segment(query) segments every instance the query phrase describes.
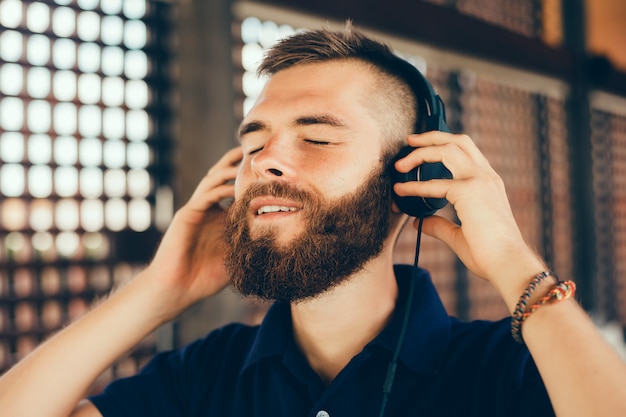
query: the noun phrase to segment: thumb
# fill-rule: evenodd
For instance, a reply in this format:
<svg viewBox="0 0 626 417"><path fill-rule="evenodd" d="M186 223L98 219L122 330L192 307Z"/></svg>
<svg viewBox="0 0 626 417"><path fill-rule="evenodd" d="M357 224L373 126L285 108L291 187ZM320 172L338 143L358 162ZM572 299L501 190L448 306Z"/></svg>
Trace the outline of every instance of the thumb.
<svg viewBox="0 0 626 417"><path fill-rule="evenodd" d="M437 215L427 217L423 219L422 232L427 235L441 241L455 251L455 247L458 243L457 240L460 235L460 227L456 224L448 219ZM419 219L415 219L414 224L416 228L418 227Z"/></svg>

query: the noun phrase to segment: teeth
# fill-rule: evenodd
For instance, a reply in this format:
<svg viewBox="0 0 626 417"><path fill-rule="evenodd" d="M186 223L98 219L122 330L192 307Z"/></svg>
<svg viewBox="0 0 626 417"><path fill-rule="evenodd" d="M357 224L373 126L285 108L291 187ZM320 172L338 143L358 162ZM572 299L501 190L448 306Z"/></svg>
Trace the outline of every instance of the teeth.
<svg viewBox="0 0 626 417"><path fill-rule="evenodd" d="M259 208L257 212L258 216L265 213L282 212L293 212L298 210L298 209L294 207L278 206L264 206L260 208Z"/></svg>

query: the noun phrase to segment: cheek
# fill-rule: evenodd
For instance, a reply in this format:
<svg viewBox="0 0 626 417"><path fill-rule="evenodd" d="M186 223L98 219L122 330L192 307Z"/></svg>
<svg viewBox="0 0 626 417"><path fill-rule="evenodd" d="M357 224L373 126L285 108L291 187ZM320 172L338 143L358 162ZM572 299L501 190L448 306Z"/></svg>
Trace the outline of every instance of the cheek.
<svg viewBox="0 0 626 417"><path fill-rule="evenodd" d="M240 166L234 181L234 196L235 200L239 199L243 195L245 191L248 187L250 181L248 173L249 173L249 168L242 163Z"/></svg>

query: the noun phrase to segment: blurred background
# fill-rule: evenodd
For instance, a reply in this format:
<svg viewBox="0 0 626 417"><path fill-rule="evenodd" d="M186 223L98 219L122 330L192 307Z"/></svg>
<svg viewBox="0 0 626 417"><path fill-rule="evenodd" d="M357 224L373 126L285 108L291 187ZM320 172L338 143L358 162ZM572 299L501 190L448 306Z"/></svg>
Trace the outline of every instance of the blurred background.
<svg viewBox="0 0 626 417"><path fill-rule="evenodd" d="M341 28L348 17L363 30L389 43L394 50L425 73L445 102L451 131L469 133L504 179L515 214L526 238L561 277L576 279L579 299L614 346L623 350L626 325L626 48L626 3L621 0L261 0L50 0L40 1L0 0L0 373L141 269L150 259L176 208L183 204L207 169L228 149L236 145L236 127L265 82L254 75L263 51L281 38L303 28ZM158 350L178 347L229 321L259 322L268 306L244 300L229 290L193 307L175 322L162 327L102 375L94 390L113 378L132 374ZM508 314L497 293L486 283L472 276L443 244L425 238L420 264L429 270L450 314L466 319L497 319ZM397 262L413 263L415 232L411 226L403 232L396 252Z"/></svg>

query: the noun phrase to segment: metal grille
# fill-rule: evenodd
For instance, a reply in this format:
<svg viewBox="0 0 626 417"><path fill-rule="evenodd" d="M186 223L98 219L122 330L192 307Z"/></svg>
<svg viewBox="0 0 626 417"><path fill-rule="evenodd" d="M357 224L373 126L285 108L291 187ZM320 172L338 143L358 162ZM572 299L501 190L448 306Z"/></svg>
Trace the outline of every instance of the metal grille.
<svg viewBox="0 0 626 417"><path fill-rule="evenodd" d="M592 131L596 225L597 257L597 281L595 285L597 313L603 320L616 321L626 325L626 290L623 278L626 267L626 231L624 219L626 218L626 169L626 117L595 109L592 112Z"/></svg>
<svg viewBox="0 0 626 417"><path fill-rule="evenodd" d="M513 32L519 33L531 37L538 37L542 35L542 0L502 0L498 1L482 0L424 0L438 5L454 7L459 12L507 29Z"/></svg>
<svg viewBox="0 0 626 417"><path fill-rule="evenodd" d="M155 194L167 179L155 163L164 164L159 143L163 121L155 122L155 114L163 115L161 97L156 88L161 81L154 52L160 39L155 30L160 17L157 8L144 0L61 0L41 2L3 0L0 8L0 371L8 367L65 324L84 313L94 299L107 293L115 285L131 278L142 265L143 257L126 244L129 238L150 236L155 224ZM121 361L104 375L103 379L134 373L138 366L154 349L154 340L151 336L128 358ZM140 247L148 246L149 241L139 238Z"/></svg>

